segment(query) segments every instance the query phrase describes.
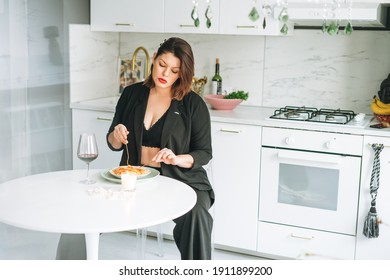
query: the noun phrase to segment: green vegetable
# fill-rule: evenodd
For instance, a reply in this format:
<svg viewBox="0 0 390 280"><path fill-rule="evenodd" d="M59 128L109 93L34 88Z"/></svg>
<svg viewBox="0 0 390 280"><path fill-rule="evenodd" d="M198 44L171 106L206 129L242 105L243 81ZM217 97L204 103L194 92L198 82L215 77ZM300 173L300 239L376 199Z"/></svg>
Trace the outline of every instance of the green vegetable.
<svg viewBox="0 0 390 280"><path fill-rule="evenodd" d="M240 91L234 91L236 92L232 92L224 96L224 99L240 99L247 100L248 98L249 93L248 92Z"/></svg>

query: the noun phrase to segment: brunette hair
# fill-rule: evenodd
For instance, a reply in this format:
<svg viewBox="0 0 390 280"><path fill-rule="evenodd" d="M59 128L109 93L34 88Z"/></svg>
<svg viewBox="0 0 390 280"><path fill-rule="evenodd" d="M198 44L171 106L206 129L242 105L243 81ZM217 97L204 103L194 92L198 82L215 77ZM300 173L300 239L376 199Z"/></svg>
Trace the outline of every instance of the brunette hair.
<svg viewBox="0 0 390 280"><path fill-rule="evenodd" d="M190 92L191 88L192 79L194 75L194 58L191 46L184 40L176 37L173 37L166 40L161 44L157 51L155 58L156 58L165 53L171 53L179 59L181 63L179 73L179 77L176 81L172 86L173 93L173 97L178 100L181 100ZM152 77L153 69L153 63L151 69L151 73L145 80L144 84L150 88L156 87Z"/></svg>

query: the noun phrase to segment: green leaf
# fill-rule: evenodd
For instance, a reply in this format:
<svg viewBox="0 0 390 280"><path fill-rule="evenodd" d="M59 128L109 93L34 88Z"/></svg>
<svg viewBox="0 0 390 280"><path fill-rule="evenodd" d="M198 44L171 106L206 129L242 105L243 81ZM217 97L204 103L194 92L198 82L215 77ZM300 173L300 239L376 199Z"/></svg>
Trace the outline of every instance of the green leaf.
<svg viewBox="0 0 390 280"><path fill-rule="evenodd" d="M232 92L224 96L224 99L241 99L246 100L248 99L249 93L248 92L240 91L234 91L236 92Z"/></svg>

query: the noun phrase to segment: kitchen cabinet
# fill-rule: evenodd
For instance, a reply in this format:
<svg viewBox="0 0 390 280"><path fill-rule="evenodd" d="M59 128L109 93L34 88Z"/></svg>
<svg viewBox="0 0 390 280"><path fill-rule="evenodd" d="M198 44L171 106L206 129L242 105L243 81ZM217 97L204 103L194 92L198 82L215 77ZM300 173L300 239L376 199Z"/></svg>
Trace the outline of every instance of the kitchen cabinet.
<svg viewBox="0 0 390 280"><path fill-rule="evenodd" d="M73 162L73 169L81 169L86 168L86 164L77 157L77 152L79 137L81 133L88 132L95 134L97 142L99 154L97 159L91 162L90 167L92 169L104 169L114 167L118 165L120 161L121 153L112 151L109 148L106 143L106 135L112 120L114 113L90 110L72 109L72 128Z"/></svg>
<svg viewBox="0 0 390 280"><path fill-rule="evenodd" d="M280 30L282 27L282 23L273 17L273 8L270 6L269 10L270 14L265 17L262 12L262 3L256 3L256 9L260 17L255 21L250 20L248 16L254 6L254 1L228 0L220 0L220 20L219 33L222 34L245 35L281 35ZM293 29L292 23L288 23L289 33L291 33ZM263 29L263 21L266 17L266 25Z"/></svg>
<svg viewBox="0 0 390 280"><path fill-rule="evenodd" d="M137 0L91 0L90 4L91 16L91 31L104 31L127 32L164 32L163 28L164 26L163 20L164 14L162 11L164 10L164 1L146 0L139 1Z"/></svg>
<svg viewBox="0 0 390 280"><path fill-rule="evenodd" d="M257 126L219 122L214 121L211 125L212 133L212 144L213 152L212 167L213 187L215 191L216 198L214 210L214 222L213 239L216 246L220 245L254 251L256 250L257 234L257 220L260 165L261 127Z"/></svg>
<svg viewBox="0 0 390 280"><path fill-rule="evenodd" d="M390 137L383 137L365 136L364 140L363 159L361 177L361 184L359 204L356 250L356 259L372 260L377 259L390 260L390 248L389 244L390 236L390 206L389 202L390 196L390 175L389 171L390 165ZM379 236L376 238L368 238L363 235L364 220L368 213L371 205L370 184L374 155L373 149L371 147L372 143L384 144L385 147L380 154L380 166L381 170L380 175L380 185L377 193L376 206L377 214L380 218L382 222L379 226Z"/></svg>
<svg viewBox="0 0 390 280"><path fill-rule="evenodd" d="M194 26L194 21L191 17L191 15L194 5L193 1L171 0L165 0L165 7L164 11L165 15L164 26L164 31L168 33L181 33L214 34L218 33L219 29L219 0L212 0L208 5L207 1L197 1L198 5L197 9L200 23L198 27ZM211 25L209 29L206 25L207 20L205 14L209 4L212 11Z"/></svg>
<svg viewBox="0 0 390 280"><path fill-rule="evenodd" d="M275 256L276 259L284 258L291 259L320 259L337 260L339 259L354 260L355 245L355 237L341 234L334 234L330 232L313 230L304 228L290 226L264 222L259 222L258 233L259 231L259 239L258 241L260 252L264 254Z"/></svg>
<svg viewBox="0 0 390 280"><path fill-rule="evenodd" d="M142 1L128 0L91 0L90 8L91 14L91 31L133 32L179 33L208 34L256 35L281 35L280 31L282 24L277 17L275 20L273 10L266 18L266 27L263 29L263 21L264 17L261 4L257 4L257 9L260 16L255 22L251 21L248 16L253 7L253 1L227 0L197 1L197 12L199 19L199 27L195 26L194 21L191 16L194 6L194 1L170 0L161 1L147 0ZM207 23L206 13L209 8L211 26L207 27ZM293 24L288 22L289 34L294 30Z"/></svg>

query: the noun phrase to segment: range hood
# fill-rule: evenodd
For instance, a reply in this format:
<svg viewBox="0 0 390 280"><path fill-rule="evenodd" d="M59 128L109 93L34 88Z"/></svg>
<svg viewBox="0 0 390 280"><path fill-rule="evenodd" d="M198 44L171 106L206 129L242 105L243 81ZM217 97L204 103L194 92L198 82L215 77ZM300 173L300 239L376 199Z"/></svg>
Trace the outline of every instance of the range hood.
<svg viewBox="0 0 390 280"><path fill-rule="evenodd" d="M330 7L324 10L324 6L319 4L305 2L299 3L288 3L288 10L289 18L296 28L303 27L318 27L322 26L324 18L328 20L340 20L340 25L345 26L350 18L354 28L359 27L380 29L389 27L387 21L387 12L389 8L390 4L372 3L357 3L353 1L350 17L350 10L347 4L343 3L336 10L332 11ZM277 19L283 7L274 6L274 15Z"/></svg>

